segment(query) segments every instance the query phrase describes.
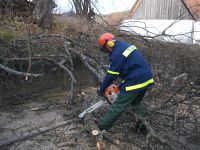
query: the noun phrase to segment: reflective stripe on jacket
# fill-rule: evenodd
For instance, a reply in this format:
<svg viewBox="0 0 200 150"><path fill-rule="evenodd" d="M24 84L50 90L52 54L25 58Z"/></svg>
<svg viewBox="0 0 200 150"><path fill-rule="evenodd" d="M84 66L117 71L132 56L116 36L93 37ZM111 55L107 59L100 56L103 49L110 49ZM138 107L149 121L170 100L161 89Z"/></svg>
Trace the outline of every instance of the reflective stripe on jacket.
<svg viewBox="0 0 200 150"><path fill-rule="evenodd" d="M154 84L154 80L152 78L152 74L150 66L147 63L139 50L133 45L131 45L123 41L116 40L115 45L110 56L110 65L107 71L107 74L100 88L101 92L103 93L106 88L118 77L122 78L125 81L121 83L120 88L120 92L122 93L131 92L131 91L135 92L143 90L150 86Z"/></svg>

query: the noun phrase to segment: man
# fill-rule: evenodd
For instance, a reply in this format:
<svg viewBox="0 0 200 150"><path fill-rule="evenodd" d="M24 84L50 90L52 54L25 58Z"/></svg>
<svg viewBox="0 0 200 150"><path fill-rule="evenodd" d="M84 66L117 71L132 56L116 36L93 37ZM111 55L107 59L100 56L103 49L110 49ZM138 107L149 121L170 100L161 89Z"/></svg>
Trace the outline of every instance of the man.
<svg viewBox="0 0 200 150"><path fill-rule="evenodd" d="M150 67L145 60L138 48L126 42L120 40L116 38L113 34L109 33L105 33L100 36L98 41L101 51L109 54L110 58L110 65L107 71L107 74L103 82L97 92L98 96L102 96L105 90L113 81L119 77L123 80L120 86L120 92L116 101L112 105L110 109L100 121L98 125L101 130L108 130L113 124L121 115L126 109L130 105L134 107L134 111L140 116L144 116L144 110L143 106L141 102L146 92L146 89L154 84L154 80L152 78L152 73ZM140 127L140 123L135 126ZM144 125L141 126L146 130Z"/></svg>

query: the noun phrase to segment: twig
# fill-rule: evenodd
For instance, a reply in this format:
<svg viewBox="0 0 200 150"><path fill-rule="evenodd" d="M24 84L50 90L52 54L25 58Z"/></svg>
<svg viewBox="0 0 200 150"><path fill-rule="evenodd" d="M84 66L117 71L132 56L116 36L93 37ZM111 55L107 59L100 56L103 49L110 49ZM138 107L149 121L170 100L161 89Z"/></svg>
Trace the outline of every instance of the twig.
<svg viewBox="0 0 200 150"><path fill-rule="evenodd" d="M30 70L31 69L31 65L32 59L31 58L32 56L31 51L31 47L30 34L30 27L28 30L28 37L27 44L29 55L29 63L27 71L28 74ZM28 79L26 76L26 81Z"/></svg>
<svg viewBox="0 0 200 150"><path fill-rule="evenodd" d="M67 47L67 41L64 39L63 38L64 42L64 47L65 51L67 54L67 56L69 60L72 71L73 69L73 63L71 55Z"/></svg>

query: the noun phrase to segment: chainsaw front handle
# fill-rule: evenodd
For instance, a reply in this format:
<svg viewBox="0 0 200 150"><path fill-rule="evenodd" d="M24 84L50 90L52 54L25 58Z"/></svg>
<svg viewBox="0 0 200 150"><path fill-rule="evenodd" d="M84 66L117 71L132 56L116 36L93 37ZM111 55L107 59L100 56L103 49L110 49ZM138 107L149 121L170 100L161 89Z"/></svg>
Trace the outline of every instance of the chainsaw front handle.
<svg viewBox="0 0 200 150"><path fill-rule="evenodd" d="M111 106L112 104L106 96L102 96Z"/></svg>

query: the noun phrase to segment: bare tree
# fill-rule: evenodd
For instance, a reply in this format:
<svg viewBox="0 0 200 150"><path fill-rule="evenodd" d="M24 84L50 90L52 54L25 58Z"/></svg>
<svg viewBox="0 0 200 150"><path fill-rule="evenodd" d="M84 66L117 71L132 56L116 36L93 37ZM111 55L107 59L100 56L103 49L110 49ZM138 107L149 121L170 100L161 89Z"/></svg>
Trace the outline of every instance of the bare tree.
<svg viewBox="0 0 200 150"><path fill-rule="evenodd" d="M12 17L19 16L26 17L30 15L34 7L34 3L31 2L27 0L0 0L0 16L3 17L9 18Z"/></svg>
<svg viewBox="0 0 200 150"><path fill-rule="evenodd" d="M79 15L85 16L89 19L93 18L95 14L92 7L92 1L90 0L72 0L72 2L75 8L76 14Z"/></svg>
<svg viewBox="0 0 200 150"><path fill-rule="evenodd" d="M37 23L39 27L42 27L43 29L48 28L48 30L51 26L52 22L52 12L53 8L57 7L56 6L55 2L52 0L37 0L36 3L35 9L34 9L33 13L33 17Z"/></svg>

